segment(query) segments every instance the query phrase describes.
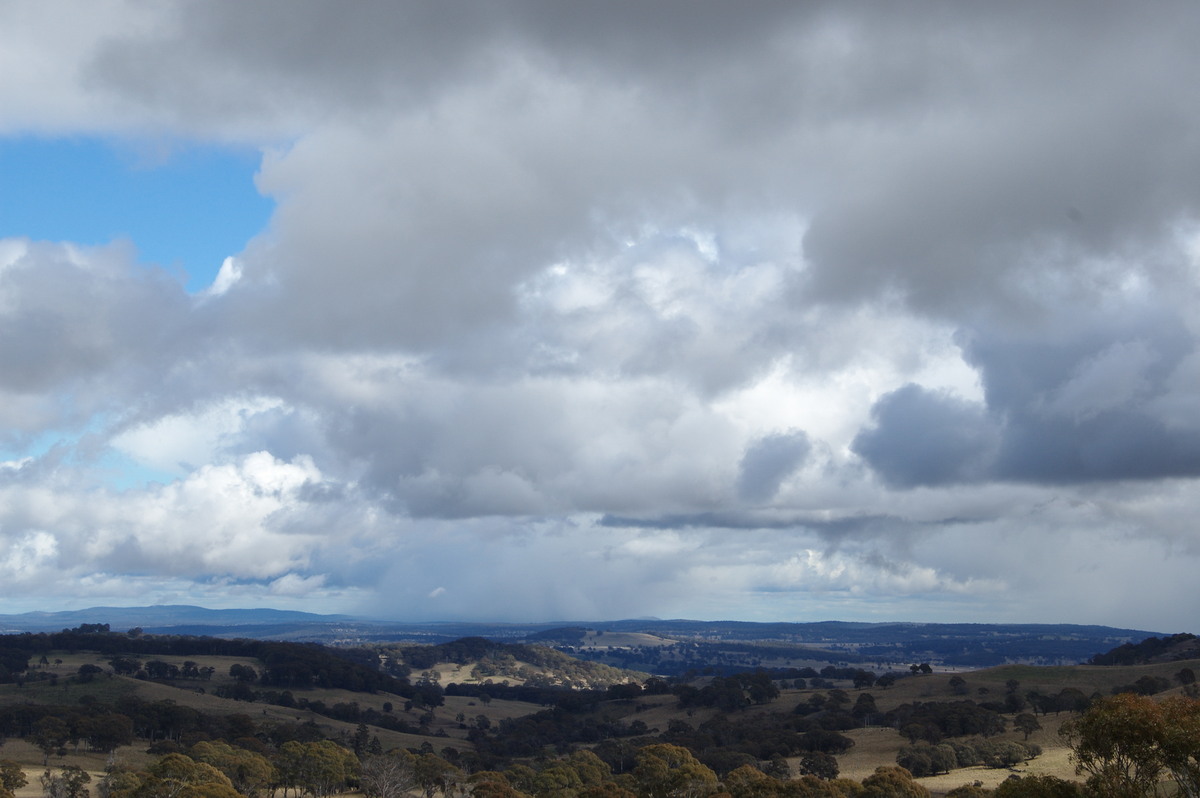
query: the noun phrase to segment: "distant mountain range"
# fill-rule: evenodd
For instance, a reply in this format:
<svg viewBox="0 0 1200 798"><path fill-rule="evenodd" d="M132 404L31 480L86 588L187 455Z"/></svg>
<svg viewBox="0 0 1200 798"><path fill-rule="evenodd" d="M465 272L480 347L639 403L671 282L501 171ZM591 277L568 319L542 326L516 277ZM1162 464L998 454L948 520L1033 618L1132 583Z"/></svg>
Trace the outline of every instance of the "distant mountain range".
<svg viewBox="0 0 1200 798"><path fill-rule="evenodd" d="M0 633L51 632L87 624L108 624L115 633L137 628L147 633L316 642L339 645L391 642L443 643L466 637L481 637L502 641L539 642L590 658L588 651L574 651L570 641L586 630L648 634L674 641L714 643L727 652L740 652L738 659L765 659L768 648L774 657L788 647L814 652L829 662L910 661L977 667L1013 662L1049 664L1078 663L1123 644L1140 642L1161 632L1072 624L963 624L826 622L812 623L770 623L644 619L597 622L507 624L458 622L406 623L271 609L214 609L185 605L159 605L142 607L96 607L83 610L0 615ZM557 644L554 630L574 629Z"/></svg>
<svg viewBox="0 0 1200 798"><path fill-rule="evenodd" d="M124 631L137 627L149 632L162 628L174 630L179 627L211 626L225 628L257 627L284 624L334 624L352 620L349 616L327 615L272 609L234 609L218 610L188 605L157 605L140 607L96 607L80 610L0 615L0 633L51 631L77 627L81 624L108 623L114 631Z"/></svg>

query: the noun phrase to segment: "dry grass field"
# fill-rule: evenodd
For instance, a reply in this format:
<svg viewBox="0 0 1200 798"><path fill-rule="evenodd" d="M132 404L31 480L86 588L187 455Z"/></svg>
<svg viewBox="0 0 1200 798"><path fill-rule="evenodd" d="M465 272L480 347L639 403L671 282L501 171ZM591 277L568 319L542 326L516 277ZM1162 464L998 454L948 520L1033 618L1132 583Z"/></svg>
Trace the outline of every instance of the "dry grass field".
<svg viewBox="0 0 1200 798"><path fill-rule="evenodd" d="M1032 734L1028 741L1042 746L1043 755L1013 769L978 767L958 769L950 773L916 780L935 794L943 794L953 788L978 781L986 788L993 788L1011 775L1051 775L1065 779L1075 779L1074 765L1069 760L1070 750L1058 736L1058 727L1069 718L1067 714L1057 718L1053 716L1041 719L1043 729ZM846 754L837 757L841 775L858 781L872 774L878 765L895 764L895 758L901 747L909 743L895 729L876 727L853 730L844 733L855 741L855 747ZM1024 740L1022 734L1010 732L995 739Z"/></svg>
<svg viewBox="0 0 1200 798"><path fill-rule="evenodd" d="M677 641L646 633L618 632L607 631L603 632L589 631L579 643L579 648L602 649L646 647L658 647L674 645Z"/></svg>

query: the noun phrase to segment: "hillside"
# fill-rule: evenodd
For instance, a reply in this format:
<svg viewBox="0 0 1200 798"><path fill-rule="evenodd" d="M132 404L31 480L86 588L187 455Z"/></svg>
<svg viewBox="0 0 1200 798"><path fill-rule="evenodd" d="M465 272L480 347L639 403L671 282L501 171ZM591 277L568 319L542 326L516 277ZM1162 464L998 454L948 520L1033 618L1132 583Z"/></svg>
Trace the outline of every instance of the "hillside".
<svg viewBox="0 0 1200 798"><path fill-rule="evenodd" d="M648 678L648 674L581 660L545 646L494 642L478 636L443 644L397 646L381 645L368 648L378 651L380 666L384 672L405 676L414 671L421 671L423 681L435 683L444 688L450 685L482 685L486 684L579 690L603 690L614 684L639 683Z"/></svg>
<svg viewBox="0 0 1200 798"><path fill-rule="evenodd" d="M0 637L8 683L0 685L0 731L9 739L1 756L18 761L35 777L46 759L52 765L80 764L99 776L110 755L136 769L203 740L231 740L265 758L279 756L287 745L329 740L363 757L390 749L433 757L465 772L551 767L565 752L589 750L613 773L627 772L647 745L679 746L721 779L744 765L794 777L818 767L861 782L912 747L950 741L957 749L993 752L1036 744L1041 753L999 768L976 764L917 779L937 794L972 781L993 787L1015 772L1075 778L1059 728L1096 698L1121 690L1154 692L1159 697L1195 691L1181 675L1200 664L1186 659L1130 665L1039 666L1015 664L976 670L906 670L885 674L858 667L826 667L807 676L774 676L767 671L709 672L668 680L606 668L542 647L469 638L437 646L383 646L341 650L298 644L105 632L91 627L53 634ZM584 633L573 641L593 647L656 644L637 633ZM45 741L48 717L66 725L61 741ZM550 798L530 784L525 792ZM1019 718L1035 720L1021 732Z"/></svg>
<svg viewBox="0 0 1200 798"><path fill-rule="evenodd" d="M1200 658L1200 638L1187 632L1166 637L1150 637L1138 643L1126 643L1102 654L1098 654L1091 658L1090 663L1097 665L1126 665L1181 661Z"/></svg>

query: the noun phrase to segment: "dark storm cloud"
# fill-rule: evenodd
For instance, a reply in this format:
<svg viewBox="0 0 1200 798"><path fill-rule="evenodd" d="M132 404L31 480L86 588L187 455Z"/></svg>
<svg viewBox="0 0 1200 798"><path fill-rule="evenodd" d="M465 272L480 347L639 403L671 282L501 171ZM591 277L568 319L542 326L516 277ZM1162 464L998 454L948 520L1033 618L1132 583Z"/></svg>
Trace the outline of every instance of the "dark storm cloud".
<svg viewBox="0 0 1200 798"><path fill-rule="evenodd" d="M803 465L811 450L811 442L802 430L768 436L756 441L748 447L740 463L737 487L739 497L747 501L759 503L769 501L774 498L784 481Z"/></svg>
<svg viewBox="0 0 1200 798"><path fill-rule="evenodd" d="M871 410L875 427L858 434L853 443L853 450L861 456L890 484L900 487L911 487L968 481L980 477L995 448L996 431L981 408L974 404L943 393L933 392L911 384L883 396Z"/></svg>
<svg viewBox="0 0 1200 798"><path fill-rule="evenodd" d="M128 265L128 247L117 246L96 251L87 261L67 248L38 243L22 245L22 254L0 269L0 387L25 393L49 390L71 380L93 376L112 369L116 361L129 357L135 360L153 359L156 351L176 347L180 330L170 320L185 315L186 297L177 284L158 273L136 274Z"/></svg>
<svg viewBox="0 0 1200 798"><path fill-rule="evenodd" d="M1063 482L1190 476L1200 475L1200 429L1193 423L1165 412L1177 390L1177 378L1197 352L1197 341L1182 321L1166 308L1139 307L1123 312L1109 308L1089 314L1072 325L1052 326L1036 338L1015 331L978 333L968 338L965 354L980 370L990 414L1003 420L1002 438L993 473L999 479Z"/></svg>
<svg viewBox="0 0 1200 798"><path fill-rule="evenodd" d="M1033 331L981 329L964 336L966 357L980 370L987 405L965 401L911 384L881 397L872 410L874 426L858 434L853 447L887 483L901 488L994 480L1057 483L1190 476L1200 475L1200 428L1170 412L1181 370L1191 369L1197 343L1183 323L1171 314L1142 307L1053 323Z"/></svg>

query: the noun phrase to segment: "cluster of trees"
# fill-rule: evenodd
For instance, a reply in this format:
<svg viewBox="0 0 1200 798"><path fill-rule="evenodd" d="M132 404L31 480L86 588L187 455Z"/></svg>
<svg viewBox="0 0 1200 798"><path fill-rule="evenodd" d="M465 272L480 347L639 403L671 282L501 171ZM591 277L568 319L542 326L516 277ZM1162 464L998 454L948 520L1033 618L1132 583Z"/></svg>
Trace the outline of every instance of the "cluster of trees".
<svg viewBox="0 0 1200 798"><path fill-rule="evenodd" d="M785 712L754 713L722 712L694 726L680 719L672 720L666 729L650 728L641 719L615 718L596 702L571 706L562 704L519 718L505 720L491 728L472 728L468 734L481 767L491 768L513 757L537 756L549 748L564 751L578 744L588 744L616 772L628 770L637 750L650 744L667 743L684 747L721 775L743 764L767 762L777 758L813 753L832 754L844 753L854 742L826 725L832 716L808 716ZM813 768L828 771L828 764L814 757Z"/></svg>
<svg viewBox="0 0 1200 798"><path fill-rule="evenodd" d="M28 739L41 750L46 758L54 754L65 755L68 748L77 750L82 746L87 750L105 753L132 742L134 738L133 722L129 716L95 703L87 703L79 705L59 707L24 704L0 708L0 733L4 736L20 736Z"/></svg>
<svg viewBox="0 0 1200 798"><path fill-rule="evenodd" d="M674 692L679 700L679 706L683 708L706 706L730 712L752 705L759 705L769 703L780 695L780 690L770 675L763 670L752 672L745 672L726 677L717 676L710 680L708 684L698 688L689 684L681 684Z"/></svg>
<svg viewBox="0 0 1200 798"><path fill-rule="evenodd" d="M429 798L437 794L491 798L697 798L725 795L735 798L929 798L929 792L912 780L911 774L899 767L883 767L862 782L807 774L791 779L786 770L771 772L746 764L720 775L685 748L664 742L640 747L630 765L619 772L591 751L578 751L561 758L507 766L501 770L480 770L469 774L437 756L395 753L363 760L360 785L368 798L396 798L417 790Z"/></svg>
<svg viewBox="0 0 1200 798"><path fill-rule="evenodd" d="M353 752L329 740L310 742L288 742L269 755L233 746L223 741L198 743L185 753L176 752L164 755L144 769L113 767L108 770L98 786L101 795L107 798L250 798L276 793L312 796L318 798L346 790L358 783L359 761Z"/></svg>
<svg viewBox="0 0 1200 798"><path fill-rule="evenodd" d="M258 798L271 795L321 798L355 787L371 798L402 798L416 792L428 798L440 795L458 798L699 798L726 793L732 798L928 798L928 792L912 781L910 772L898 767L884 767L862 782L807 774L792 779L785 765L764 769L746 763L720 776L684 747L665 743L649 744L638 749L630 765L619 773L592 751L580 750L554 759L541 758L527 763L510 763L501 770L463 770L455 762L452 748L439 756L428 750L397 750L358 755L341 745L326 740L307 742L290 741L270 751L261 746L256 750L220 741L200 741L186 750L166 754L141 769L112 765L95 787L102 798ZM88 798L90 775L70 765L55 772L48 769L41 780L46 798ZM8 798L27 782L18 765L0 762L0 798Z"/></svg>
<svg viewBox="0 0 1200 798"><path fill-rule="evenodd" d="M936 745L924 742L904 747L897 753L896 762L917 777L948 773L955 769L982 765L994 768L1008 768L1041 755L1041 746L1023 741L977 739L943 742Z"/></svg>
<svg viewBox="0 0 1200 798"><path fill-rule="evenodd" d="M948 737L978 736L988 737L1003 733L1007 727L1007 719L995 709L981 705L969 700L961 700L950 702L917 702L900 706L885 715L887 725L893 726L912 742L922 740L935 744Z"/></svg>
<svg viewBox="0 0 1200 798"><path fill-rule="evenodd" d="M293 740L307 742L324 739L322 731L312 722L259 721L247 714L212 714L169 700L148 701L133 695L123 695L107 706L87 697L83 703L70 705L14 704L0 707L0 736L25 738L41 749L46 756L65 755L68 750L112 751L119 746L143 740L156 754L180 752L199 741L224 739L255 747L264 745L276 747Z"/></svg>
<svg viewBox="0 0 1200 798"><path fill-rule="evenodd" d="M350 649L333 649L314 644L187 636L116 633L109 631L106 624L94 624L56 633L0 635L0 682L15 682L29 671L29 662L34 656L55 651L94 651L107 658L114 672L164 680L211 678L212 672L199 668L191 658L199 656L235 657L262 663L262 673L256 673L257 683L263 687L289 689L319 688L348 690L358 692L389 692L408 697L415 691L407 679L381 672L377 666L377 656ZM163 656L184 661L182 667L165 661Z"/></svg>

